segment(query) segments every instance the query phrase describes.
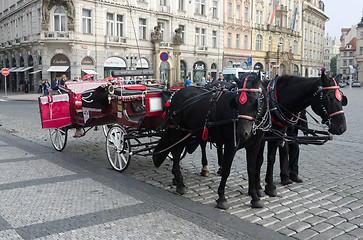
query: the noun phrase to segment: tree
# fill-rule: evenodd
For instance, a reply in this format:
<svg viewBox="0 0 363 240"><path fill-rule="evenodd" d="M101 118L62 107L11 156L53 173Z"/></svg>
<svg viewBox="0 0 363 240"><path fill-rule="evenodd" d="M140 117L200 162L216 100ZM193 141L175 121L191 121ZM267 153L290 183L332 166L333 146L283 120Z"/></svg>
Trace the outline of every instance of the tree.
<svg viewBox="0 0 363 240"><path fill-rule="evenodd" d="M332 57L330 63L330 70L332 74L332 76L336 76L337 74L337 57L339 56L335 55L337 56Z"/></svg>

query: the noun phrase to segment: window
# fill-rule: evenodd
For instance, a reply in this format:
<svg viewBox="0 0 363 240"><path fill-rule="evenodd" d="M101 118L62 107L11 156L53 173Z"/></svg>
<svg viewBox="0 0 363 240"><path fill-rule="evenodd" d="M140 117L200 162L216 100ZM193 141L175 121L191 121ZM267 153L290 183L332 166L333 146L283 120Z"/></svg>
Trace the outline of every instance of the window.
<svg viewBox="0 0 363 240"><path fill-rule="evenodd" d="M160 0L160 6L167 6L167 0Z"/></svg>
<svg viewBox="0 0 363 240"><path fill-rule="evenodd" d="M122 37L124 36L123 27L123 15L119 15L119 13L116 18L116 36Z"/></svg>
<svg viewBox="0 0 363 240"><path fill-rule="evenodd" d="M256 37L256 50L259 51L263 51L263 45L262 47L263 39L262 35L258 34Z"/></svg>
<svg viewBox="0 0 363 240"><path fill-rule="evenodd" d="M242 6L238 5L236 7L236 19L239 20L241 19L241 7Z"/></svg>
<svg viewBox="0 0 363 240"><path fill-rule="evenodd" d="M161 39L164 40L165 25L165 23L163 22L158 22L158 27L159 25L161 35Z"/></svg>
<svg viewBox="0 0 363 240"><path fill-rule="evenodd" d="M82 29L83 33L85 33L90 34L91 32L91 10L86 9L82 9Z"/></svg>
<svg viewBox="0 0 363 240"><path fill-rule="evenodd" d="M349 65L353 65L353 59L349 59Z"/></svg>
<svg viewBox="0 0 363 240"><path fill-rule="evenodd" d="M363 39L363 31L361 31L360 34L360 39Z"/></svg>
<svg viewBox="0 0 363 240"><path fill-rule="evenodd" d="M240 34L236 34L236 48L239 49L240 49Z"/></svg>
<svg viewBox="0 0 363 240"><path fill-rule="evenodd" d="M212 14L213 18L217 18L217 5L218 5L217 1L213 1L212 12Z"/></svg>
<svg viewBox="0 0 363 240"><path fill-rule="evenodd" d="M343 69L343 74L346 74L346 69Z"/></svg>
<svg viewBox="0 0 363 240"><path fill-rule="evenodd" d="M268 51L272 51L272 38L270 35L269 40L269 42Z"/></svg>
<svg viewBox="0 0 363 240"><path fill-rule="evenodd" d="M228 3L228 17L232 18L232 3Z"/></svg>
<svg viewBox="0 0 363 240"><path fill-rule="evenodd" d="M200 46L200 28L196 28L195 31L195 44L196 46Z"/></svg>
<svg viewBox="0 0 363 240"><path fill-rule="evenodd" d="M183 25L179 25L179 27L181 30L181 37L184 44L185 42L185 26Z"/></svg>
<svg viewBox="0 0 363 240"><path fill-rule="evenodd" d="M312 38L313 34L312 35L312 30L310 30L310 42L312 42Z"/></svg>
<svg viewBox="0 0 363 240"><path fill-rule="evenodd" d="M179 0L178 9L180 10L184 10L184 5L185 7L184 3L185 5L184 0Z"/></svg>
<svg viewBox="0 0 363 240"><path fill-rule="evenodd" d="M277 14L279 15L276 15L276 25L280 27L281 27L281 15Z"/></svg>
<svg viewBox="0 0 363 240"><path fill-rule="evenodd" d="M114 36L114 15L111 13L107 13L106 20L106 35L110 36Z"/></svg>
<svg viewBox="0 0 363 240"><path fill-rule="evenodd" d="M64 9L62 8L56 8L54 12L54 31L65 31L66 29L66 13Z"/></svg>
<svg viewBox="0 0 363 240"><path fill-rule="evenodd" d="M245 7L244 17L245 21L249 22L247 21L249 21L248 12L248 10L249 12L248 7Z"/></svg>
<svg viewBox="0 0 363 240"><path fill-rule="evenodd" d="M212 31L212 46L213 48L217 48L217 31Z"/></svg>
<svg viewBox="0 0 363 240"><path fill-rule="evenodd" d="M205 0L195 0L195 13L198 14L203 15L207 14L205 12Z"/></svg>
<svg viewBox="0 0 363 240"><path fill-rule="evenodd" d="M231 48L231 40L232 34L230 33L228 33L227 42L227 47L230 48Z"/></svg>
<svg viewBox="0 0 363 240"><path fill-rule="evenodd" d="M305 41L309 40L308 39L307 33L308 33L307 29L305 27L305 33L304 31L305 35L304 33L305 37Z"/></svg>
<svg viewBox="0 0 363 240"><path fill-rule="evenodd" d="M258 10L256 10L256 23L260 24L264 23L262 21L262 11Z"/></svg>
<svg viewBox="0 0 363 240"><path fill-rule="evenodd" d="M146 20L147 19L141 18L139 20L139 39L146 40L146 26L147 28L146 23L147 23Z"/></svg>
<svg viewBox="0 0 363 240"><path fill-rule="evenodd" d="M202 28L201 31L201 46L205 46L206 44L206 29Z"/></svg>
<svg viewBox="0 0 363 240"><path fill-rule="evenodd" d="M248 49L248 35L245 35L244 38L244 49Z"/></svg>
<svg viewBox="0 0 363 240"><path fill-rule="evenodd" d="M347 60L343 60L343 66L347 66Z"/></svg>
<svg viewBox="0 0 363 240"><path fill-rule="evenodd" d="M41 9L39 9L37 10L38 14L38 25L39 33L41 30L41 23L42 19L41 14Z"/></svg>
<svg viewBox="0 0 363 240"><path fill-rule="evenodd" d="M284 52L284 40L285 39L281 38L279 40L279 50L280 52Z"/></svg>
<svg viewBox="0 0 363 240"><path fill-rule="evenodd" d="M316 43L316 32L314 32L313 37L313 42Z"/></svg>
<svg viewBox="0 0 363 240"><path fill-rule="evenodd" d="M293 46L293 54L298 54L298 42L295 40L294 39Z"/></svg>
<svg viewBox="0 0 363 240"><path fill-rule="evenodd" d="M28 26L28 34L30 35L33 31L33 19L32 12L29 13ZM23 19L21 19L21 24L20 22L21 26L23 23ZM22 29L22 26L21 27Z"/></svg>

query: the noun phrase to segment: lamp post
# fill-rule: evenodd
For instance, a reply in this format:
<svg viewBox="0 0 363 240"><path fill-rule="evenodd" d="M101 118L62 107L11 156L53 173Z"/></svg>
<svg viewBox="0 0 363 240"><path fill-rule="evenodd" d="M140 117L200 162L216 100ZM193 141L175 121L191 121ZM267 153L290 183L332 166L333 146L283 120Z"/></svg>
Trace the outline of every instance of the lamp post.
<svg viewBox="0 0 363 240"><path fill-rule="evenodd" d="M137 56L133 54L130 55L130 57L127 53L126 55L126 59L130 59L131 64L129 68L130 70L133 69L133 59L135 59L136 61L137 57Z"/></svg>

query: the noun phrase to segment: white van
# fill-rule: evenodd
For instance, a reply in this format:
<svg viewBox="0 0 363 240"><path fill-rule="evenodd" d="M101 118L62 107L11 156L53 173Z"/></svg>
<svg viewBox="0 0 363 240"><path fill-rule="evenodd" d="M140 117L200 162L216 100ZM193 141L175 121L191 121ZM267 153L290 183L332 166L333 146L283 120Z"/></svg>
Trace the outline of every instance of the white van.
<svg viewBox="0 0 363 240"><path fill-rule="evenodd" d="M258 73L260 71L258 70L245 70L241 68L225 68L222 72L226 81L230 82L233 81L233 76L237 77L239 79L242 75L243 73L254 72ZM265 76L264 72L261 71L261 80L265 80Z"/></svg>

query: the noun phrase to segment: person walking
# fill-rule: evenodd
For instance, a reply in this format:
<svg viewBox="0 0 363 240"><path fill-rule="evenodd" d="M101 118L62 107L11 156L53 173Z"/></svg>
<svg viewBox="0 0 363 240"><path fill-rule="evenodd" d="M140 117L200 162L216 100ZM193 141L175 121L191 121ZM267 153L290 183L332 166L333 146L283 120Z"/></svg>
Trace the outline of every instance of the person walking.
<svg viewBox="0 0 363 240"><path fill-rule="evenodd" d="M191 81L189 76L186 76L185 85L186 86L190 86L191 85Z"/></svg>
<svg viewBox="0 0 363 240"><path fill-rule="evenodd" d="M11 81L12 87L12 92L16 92L16 80L14 77Z"/></svg>
<svg viewBox="0 0 363 240"><path fill-rule="evenodd" d="M45 80L44 84L43 82L44 96L48 96L49 95L49 91L50 85L48 82L48 80Z"/></svg>
<svg viewBox="0 0 363 240"><path fill-rule="evenodd" d="M38 93L42 93L43 89L43 84L42 79L39 79L38 84Z"/></svg>
<svg viewBox="0 0 363 240"><path fill-rule="evenodd" d="M28 79L29 78L25 78L24 85L24 92L27 93L29 92L30 88L30 83Z"/></svg>
<svg viewBox="0 0 363 240"><path fill-rule="evenodd" d="M225 81L224 74L221 72L220 71L218 81Z"/></svg>

